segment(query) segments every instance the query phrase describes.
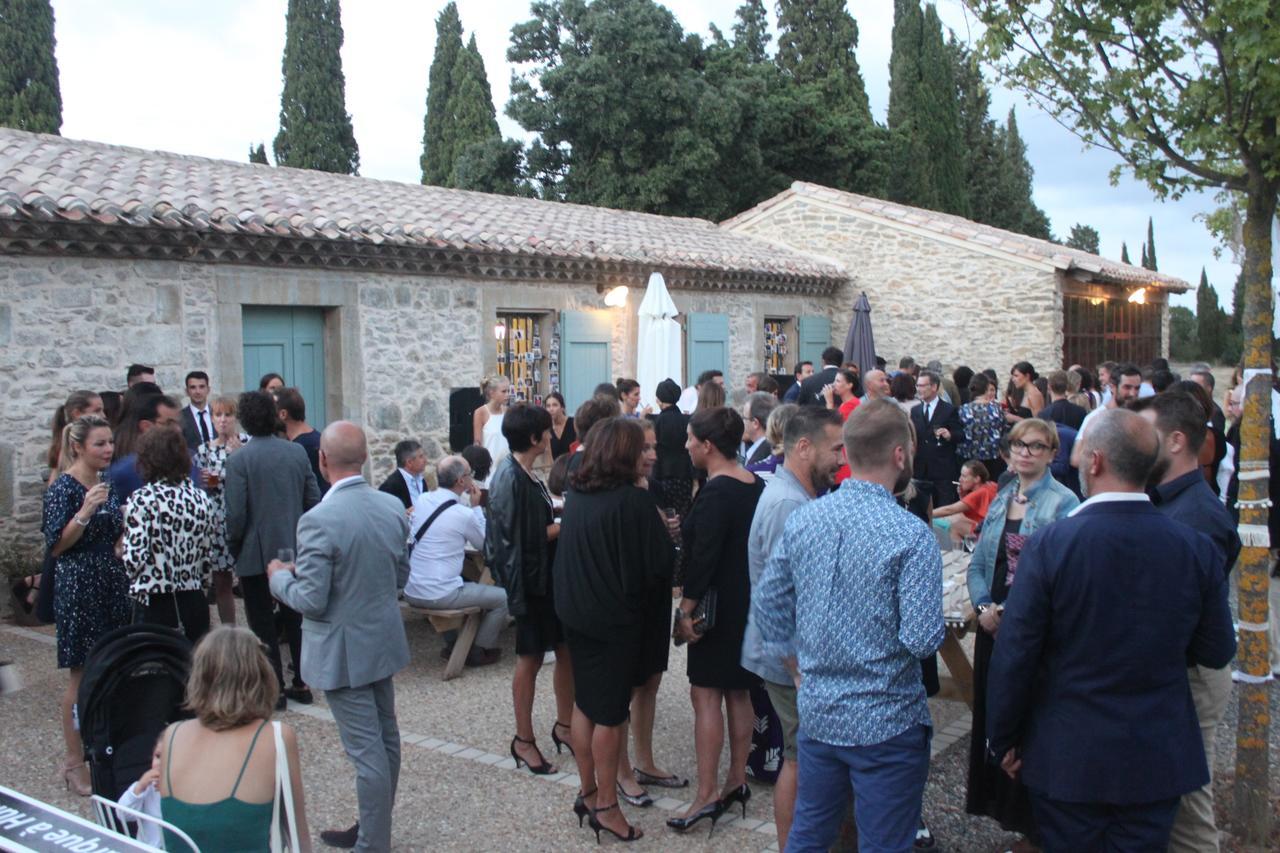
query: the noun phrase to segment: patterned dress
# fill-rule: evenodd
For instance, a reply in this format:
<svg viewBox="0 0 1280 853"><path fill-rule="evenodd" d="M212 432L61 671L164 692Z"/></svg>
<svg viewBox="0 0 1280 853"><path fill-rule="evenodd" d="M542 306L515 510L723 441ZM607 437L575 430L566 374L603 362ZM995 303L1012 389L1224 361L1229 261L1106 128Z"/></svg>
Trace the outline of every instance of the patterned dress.
<svg viewBox="0 0 1280 853"><path fill-rule="evenodd" d="M999 404L994 402L986 403L969 403L961 406L959 413L964 428L965 440L958 446L958 453L962 460L991 460L999 458L999 444L1005 429L1004 413Z"/></svg>
<svg viewBox="0 0 1280 853"><path fill-rule="evenodd" d="M106 633L131 622L131 609L128 593L128 579L123 563L114 555L114 546L124 527L118 493L111 487L107 501L97 510L74 545L56 558L54 604L59 668L82 667L93 645ZM59 541L66 526L82 505L87 489L70 474L64 473L50 486L44 497L42 527L47 546L51 548Z"/></svg>
<svg viewBox="0 0 1280 853"><path fill-rule="evenodd" d="M218 478L218 485L207 489L206 493L213 499L217 521L217 530L212 548L210 566L212 571L231 572L234 568L234 560L226 540L226 513L224 489L226 462L231 452L226 444L219 444L212 441L203 444L196 450L196 461L201 470ZM246 441L247 437L242 436L241 441Z"/></svg>
<svg viewBox="0 0 1280 853"><path fill-rule="evenodd" d="M225 523L221 524L215 501L185 478L180 484L154 482L146 484L131 495L126 508L123 562L131 578L130 595L145 607L149 604L150 595L201 590L205 588L217 538L225 529Z"/></svg>

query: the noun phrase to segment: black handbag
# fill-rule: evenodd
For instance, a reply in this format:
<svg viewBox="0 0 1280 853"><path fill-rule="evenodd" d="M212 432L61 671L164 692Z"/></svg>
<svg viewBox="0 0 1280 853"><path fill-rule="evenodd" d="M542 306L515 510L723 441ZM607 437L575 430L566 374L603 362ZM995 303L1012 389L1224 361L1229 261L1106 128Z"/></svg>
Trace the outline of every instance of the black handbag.
<svg viewBox="0 0 1280 853"><path fill-rule="evenodd" d="M691 621L694 633L700 636L705 634L714 628L716 623L717 591L715 587L709 587L695 608L687 617ZM682 645L685 641L676 634L676 625L673 623L673 637L676 645ZM677 619L681 618L677 615Z"/></svg>

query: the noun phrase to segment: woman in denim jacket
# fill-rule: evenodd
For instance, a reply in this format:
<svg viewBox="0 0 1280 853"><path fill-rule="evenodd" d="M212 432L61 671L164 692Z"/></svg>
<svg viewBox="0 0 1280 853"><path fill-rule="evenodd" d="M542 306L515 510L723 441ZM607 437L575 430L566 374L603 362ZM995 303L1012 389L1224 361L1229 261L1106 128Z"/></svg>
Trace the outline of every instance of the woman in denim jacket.
<svg viewBox="0 0 1280 853"><path fill-rule="evenodd" d="M1037 418L1020 421L1009 433L1011 456L1009 468L1018 475L1000 490L990 506L968 568L967 580L972 604L979 617L974 649L973 719L966 809L970 814L987 815L997 820L1005 830L1023 833L1035 841L1036 832L1025 787L1007 777L999 767L987 761L985 737L985 706L988 669L998 630L1004 601L1015 576L1023 543L1032 533L1068 515L1079 503L1078 497L1052 477L1049 467L1059 447L1059 435L1054 425Z"/></svg>

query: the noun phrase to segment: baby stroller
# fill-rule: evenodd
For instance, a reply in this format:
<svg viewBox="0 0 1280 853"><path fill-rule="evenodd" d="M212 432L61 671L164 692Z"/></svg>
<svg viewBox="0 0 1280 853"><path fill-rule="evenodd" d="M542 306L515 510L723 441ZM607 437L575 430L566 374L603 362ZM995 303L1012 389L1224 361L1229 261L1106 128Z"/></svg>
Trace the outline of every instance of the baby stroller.
<svg viewBox="0 0 1280 853"><path fill-rule="evenodd" d="M76 712L94 794L114 801L151 767L154 747L159 735L170 723L191 716L182 709L191 664L192 646L180 631L152 624L134 624L117 629L101 637L87 658L77 698Z"/></svg>

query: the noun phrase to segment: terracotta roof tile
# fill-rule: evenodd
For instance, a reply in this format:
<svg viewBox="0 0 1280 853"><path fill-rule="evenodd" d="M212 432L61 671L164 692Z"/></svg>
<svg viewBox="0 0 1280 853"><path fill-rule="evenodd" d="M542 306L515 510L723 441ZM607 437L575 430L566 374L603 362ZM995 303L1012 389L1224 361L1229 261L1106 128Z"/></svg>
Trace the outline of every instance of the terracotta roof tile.
<svg viewBox="0 0 1280 853"><path fill-rule="evenodd" d="M0 219L39 219L66 212L103 223L235 234L250 231L288 237L315 237L358 244L431 249L448 246L462 250L700 270L746 278L804 280L828 285L848 278L842 267L826 259L734 232L707 221L550 202L318 172L209 159L0 129Z"/></svg>
<svg viewBox="0 0 1280 853"><path fill-rule="evenodd" d="M810 198L830 202L882 220L892 225L920 228L1028 260L1046 263L1065 271L1077 269L1090 273L1099 279L1116 283L1153 285L1180 293L1191 286L1181 279L1043 240L977 223L954 215L925 210L804 182L795 182L788 190L721 224L729 229L793 198Z"/></svg>

